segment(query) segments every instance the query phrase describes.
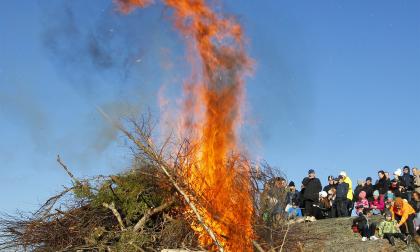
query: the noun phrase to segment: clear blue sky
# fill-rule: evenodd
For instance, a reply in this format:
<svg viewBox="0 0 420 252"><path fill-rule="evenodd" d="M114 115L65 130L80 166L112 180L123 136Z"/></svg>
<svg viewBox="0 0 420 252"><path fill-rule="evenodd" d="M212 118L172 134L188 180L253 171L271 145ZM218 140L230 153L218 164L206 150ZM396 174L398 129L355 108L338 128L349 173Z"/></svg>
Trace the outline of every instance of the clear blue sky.
<svg viewBox="0 0 420 252"><path fill-rule="evenodd" d="M375 175L378 169L392 171L404 165L420 165L420 115L418 102L420 93L420 1L262 1L222 1L225 11L235 14L243 25L249 41L249 53L257 61L255 74L247 82L246 126L244 139L252 156L266 159L271 164L282 169L292 179L299 182L309 169L315 169L324 184L329 173L335 175L344 168L353 180ZM186 76L187 68L183 54L183 42L169 24L167 12L159 4L125 17L115 13L111 1L1 1L0 7L0 167L2 182L0 197L0 211L12 212L17 209L32 211L51 195L71 182L55 161L58 152L76 175L80 177L124 171L130 164L130 154L124 138L118 135L97 112L94 106L99 105L116 118L140 112L148 108L156 113L158 92L164 84L173 95Z"/></svg>

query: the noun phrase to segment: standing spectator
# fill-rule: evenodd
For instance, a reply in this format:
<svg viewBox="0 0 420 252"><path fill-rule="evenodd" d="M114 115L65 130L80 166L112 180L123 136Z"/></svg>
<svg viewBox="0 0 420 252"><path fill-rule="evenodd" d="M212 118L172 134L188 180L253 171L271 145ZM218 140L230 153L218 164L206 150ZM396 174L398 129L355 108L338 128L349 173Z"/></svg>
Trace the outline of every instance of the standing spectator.
<svg viewBox="0 0 420 252"><path fill-rule="evenodd" d="M378 173L379 180L376 183L374 188L379 191L380 196L384 201L384 196L386 195L389 188L389 187L385 173L383 170L380 170Z"/></svg>
<svg viewBox="0 0 420 252"><path fill-rule="evenodd" d="M384 210L385 205L383 199L381 200L380 196L379 198L379 193L376 189L373 194L373 201L370 202L370 208L372 209L372 213L375 215L380 215Z"/></svg>
<svg viewBox="0 0 420 252"><path fill-rule="evenodd" d="M336 209L337 217L343 217L348 216L347 203L347 195L349 190L349 186L348 184L344 182L344 179L342 175L339 176L339 181L336 190L335 207Z"/></svg>
<svg viewBox="0 0 420 252"><path fill-rule="evenodd" d="M407 199L410 203L411 199L412 193L414 189L414 179L413 175L410 174L410 170L409 166L404 166L403 169L403 173L400 179L403 183Z"/></svg>
<svg viewBox="0 0 420 252"><path fill-rule="evenodd" d="M412 168L413 174L413 184L414 190L418 192L419 194L420 192L420 171L416 168Z"/></svg>
<svg viewBox="0 0 420 252"><path fill-rule="evenodd" d="M333 176L331 175L329 176L328 177L328 185L327 185L323 188L324 189L322 190L327 192L331 189L336 187L336 184Z"/></svg>
<svg viewBox="0 0 420 252"><path fill-rule="evenodd" d="M294 201L299 202L299 192L300 191L296 190L295 183L292 181L291 181L288 186L288 191L286 197L286 207L285 211L288 212L288 207L289 209L292 205Z"/></svg>
<svg viewBox="0 0 420 252"><path fill-rule="evenodd" d="M314 221L315 219L314 215L315 215L314 209L313 205L317 203L318 203L319 197L319 192L321 191L322 187L320 180L316 177L315 171L311 168L308 172L308 177L303 178L302 185L303 185L305 189L303 197L304 197L305 213L305 220Z"/></svg>
<svg viewBox="0 0 420 252"><path fill-rule="evenodd" d="M348 216L350 216L353 209L353 191L352 182L350 178L348 177L346 172L345 171L341 171L340 174L343 178L343 181L348 184L349 189L348 187L347 200L347 204Z"/></svg>
<svg viewBox="0 0 420 252"><path fill-rule="evenodd" d="M366 198L369 200L367 201L372 201L373 199L373 192L374 192L372 183L372 179L371 177L367 177L364 185L363 190L364 191L366 192Z"/></svg>
<svg viewBox="0 0 420 252"><path fill-rule="evenodd" d="M391 208L391 212L393 213L395 220L399 221L398 222L397 227L404 230L400 230L404 233L407 233L412 236L414 236L415 232L414 225L415 214L415 210L412 208L410 204L401 198L397 197L399 198L396 198L394 204ZM404 224L405 224L406 223L408 229L407 231Z"/></svg>
<svg viewBox="0 0 420 252"><path fill-rule="evenodd" d="M331 212L330 216L333 218L337 217L337 212L336 201L336 188L333 188L328 191L328 198L330 202L331 208Z"/></svg>

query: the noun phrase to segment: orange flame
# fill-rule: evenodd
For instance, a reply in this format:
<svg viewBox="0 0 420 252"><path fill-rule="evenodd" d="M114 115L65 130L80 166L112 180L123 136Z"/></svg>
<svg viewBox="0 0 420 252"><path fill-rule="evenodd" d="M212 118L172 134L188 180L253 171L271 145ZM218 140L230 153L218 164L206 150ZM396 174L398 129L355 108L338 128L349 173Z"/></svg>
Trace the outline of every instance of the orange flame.
<svg viewBox="0 0 420 252"><path fill-rule="evenodd" d="M185 97L181 125L182 135L187 137L194 148L187 161L183 163L183 174L185 182L189 185L194 195L193 200L198 202L200 212L205 222L216 234L219 241L226 251L252 251L252 240L254 235L252 227L253 206L250 191L249 165L240 159L239 150L238 132L241 121L241 108L244 98L244 85L243 78L251 69L252 62L245 52L244 47L242 29L233 18L219 16L202 0L161 0L164 4L174 10L174 22L177 29L187 38L188 48L188 55L192 65L192 83L185 83L184 88ZM121 11L127 13L138 7L146 7L152 0L116 0ZM212 240L198 223L193 222L192 227L197 232L201 244L212 249L217 249L212 244Z"/></svg>

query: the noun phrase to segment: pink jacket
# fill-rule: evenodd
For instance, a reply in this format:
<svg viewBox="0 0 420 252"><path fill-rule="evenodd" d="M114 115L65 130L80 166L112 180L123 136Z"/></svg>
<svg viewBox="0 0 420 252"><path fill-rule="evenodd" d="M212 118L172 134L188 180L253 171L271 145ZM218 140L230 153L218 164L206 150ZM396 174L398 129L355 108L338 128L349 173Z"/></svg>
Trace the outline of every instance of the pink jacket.
<svg viewBox="0 0 420 252"><path fill-rule="evenodd" d="M357 201L355 204L356 213L358 213L362 212L364 208L369 208L369 203L367 199L364 199Z"/></svg>
<svg viewBox="0 0 420 252"><path fill-rule="evenodd" d="M381 211L385 210L384 209L384 202L383 200L379 200L381 199L379 198L375 200L371 202L370 201L370 206L372 209L372 206L376 206L376 210L377 209Z"/></svg>

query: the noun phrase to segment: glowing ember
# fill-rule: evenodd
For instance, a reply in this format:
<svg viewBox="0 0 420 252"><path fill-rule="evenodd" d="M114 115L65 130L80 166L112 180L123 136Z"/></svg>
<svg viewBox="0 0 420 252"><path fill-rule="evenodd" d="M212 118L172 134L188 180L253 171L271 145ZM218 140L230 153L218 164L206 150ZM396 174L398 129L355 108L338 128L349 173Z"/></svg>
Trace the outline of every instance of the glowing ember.
<svg viewBox="0 0 420 252"><path fill-rule="evenodd" d="M181 135L186 136L194 147L183 164L183 174L185 182L193 193L193 199L199 206L199 210L206 223L216 234L219 241L227 251L251 251L253 235L252 222L253 211L248 170L248 164L240 159L238 144L238 131L241 121L241 107L244 95L243 79L245 74L251 70L251 61L248 57L243 47L243 39L241 27L231 18L218 16L203 0L161 0L164 4L174 10L175 27L187 38L189 58L192 64L192 82L184 85L185 98L181 125ZM121 11L127 13L137 7L146 7L152 0L116 0ZM216 250L211 239L198 223L193 222L192 227L198 234L201 244Z"/></svg>

